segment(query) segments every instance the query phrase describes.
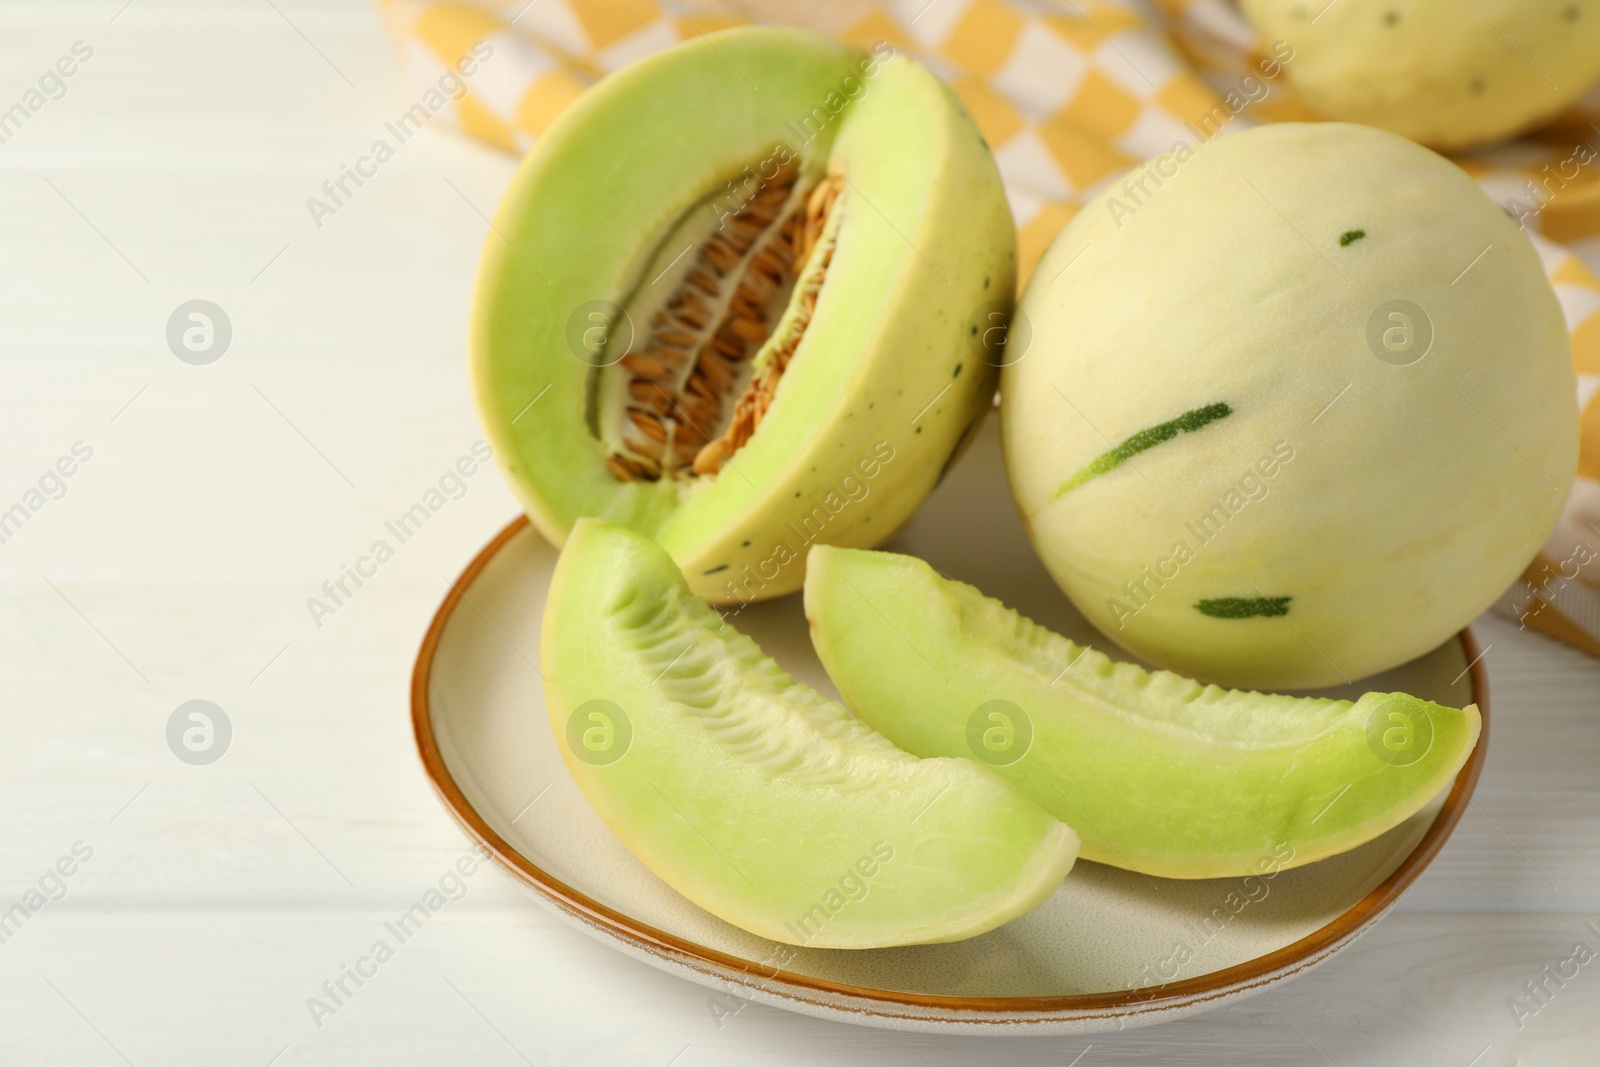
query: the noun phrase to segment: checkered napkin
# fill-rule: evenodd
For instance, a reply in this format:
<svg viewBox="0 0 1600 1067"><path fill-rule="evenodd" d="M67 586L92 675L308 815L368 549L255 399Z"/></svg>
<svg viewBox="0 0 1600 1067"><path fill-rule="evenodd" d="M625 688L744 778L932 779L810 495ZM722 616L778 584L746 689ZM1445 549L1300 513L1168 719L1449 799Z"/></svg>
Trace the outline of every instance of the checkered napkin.
<svg viewBox="0 0 1600 1067"><path fill-rule="evenodd" d="M483 0L445 4L426 0L380 0L381 9L419 98L449 88L431 112L475 138L520 155L587 85L647 53L718 29L754 22L802 24L866 48L883 40L934 70L961 96L995 153L1018 229L1024 278L1061 227L1103 186L1139 161L1215 135L1264 122L1315 118L1294 96L1269 43L1260 41L1229 0L806 0ZM1496 607L1522 623L1600 656L1600 282L1562 243L1600 237L1599 85L1586 101L1542 130L1513 144L1457 157L1457 162L1530 230L1572 331L1583 432L1579 477L1562 522L1539 556ZM450 68L471 73L452 80Z"/></svg>

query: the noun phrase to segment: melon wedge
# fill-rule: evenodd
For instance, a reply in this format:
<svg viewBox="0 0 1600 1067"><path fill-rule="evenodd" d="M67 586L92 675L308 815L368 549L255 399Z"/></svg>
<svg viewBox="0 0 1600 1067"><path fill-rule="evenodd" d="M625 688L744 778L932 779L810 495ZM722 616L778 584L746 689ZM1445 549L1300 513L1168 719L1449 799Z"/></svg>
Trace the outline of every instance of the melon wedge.
<svg viewBox="0 0 1600 1067"><path fill-rule="evenodd" d="M965 756L986 762L1080 834L1084 858L1152 875L1179 878L1239 876L1303 865L1356 847L1404 821L1450 784L1477 742L1482 724L1475 705L1458 711L1402 694L1369 693L1356 702L1225 690L1165 672L1149 672L1053 634L964 583L944 579L922 560L902 555L816 546L810 553L804 601L814 644L830 676L857 715L902 748L921 756Z"/></svg>
<svg viewBox="0 0 1600 1067"><path fill-rule="evenodd" d="M915 758L855 720L843 706L798 683L689 590L675 562L650 539L617 526L586 518L575 525L554 574L542 626L542 672L551 724L573 777L602 818L644 865L697 905L739 927L772 940L815 947L862 948L958 940L988 931L1034 908L1052 893L1075 861L1076 834L989 769L965 760Z"/></svg>

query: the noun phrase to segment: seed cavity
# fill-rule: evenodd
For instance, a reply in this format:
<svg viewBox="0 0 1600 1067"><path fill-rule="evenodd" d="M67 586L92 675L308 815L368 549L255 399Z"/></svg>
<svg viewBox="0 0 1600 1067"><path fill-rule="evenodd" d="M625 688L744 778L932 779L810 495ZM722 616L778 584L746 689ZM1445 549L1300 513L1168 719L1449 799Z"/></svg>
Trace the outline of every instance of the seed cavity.
<svg viewBox="0 0 1600 1067"><path fill-rule="evenodd" d="M1115 469L1134 456L1183 433L1193 432L1231 414L1233 410L1226 402L1218 402L1186 412L1178 417L1138 432L1096 458L1066 481L1052 494L1051 502L1098 476Z"/></svg>
<svg viewBox="0 0 1600 1067"><path fill-rule="evenodd" d="M1278 617L1287 615L1291 596L1244 598L1232 597L1199 600L1194 605L1195 609L1208 616L1221 619L1240 619L1265 616Z"/></svg>
<svg viewBox="0 0 1600 1067"><path fill-rule="evenodd" d="M646 323L640 343L604 374L603 425L596 426L611 474L623 482L715 476L754 433L770 407L778 385L811 320L836 241L840 213L836 210L845 179L833 173L806 185L798 161L791 161L749 195L735 213L714 209L707 199L674 228L657 259L676 257L658 272L652 262L644 274L656 280L640 286L628 303L632 318Z"/></svg>

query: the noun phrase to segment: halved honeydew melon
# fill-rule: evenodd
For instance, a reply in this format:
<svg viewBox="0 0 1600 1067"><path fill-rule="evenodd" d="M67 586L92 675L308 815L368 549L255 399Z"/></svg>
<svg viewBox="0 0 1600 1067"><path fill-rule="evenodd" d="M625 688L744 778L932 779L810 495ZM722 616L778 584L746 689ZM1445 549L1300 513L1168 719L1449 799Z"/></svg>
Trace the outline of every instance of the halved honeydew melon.
<svg viewBox="0 0 1600 1067"><path fill-rule="evenodd" d="M987 768L966 760L916 759L851 717L845 708L798 683L690 591L670 557L649 539L618 526L583 519L575 527L560 557L547 601L542 632L542 674L551 723L570 772L602 818L643 863L688 899L736 926L773 940L816 947L857 948L949 941L981 934L1034 908L1053 892L1076 859L1074 832Z"/></svg>
<svg viewBox="0 0 1600 1067"><path fill-rule="evenodd" d="M722 602L751 601L799 589L808 543L872 545L894 531L920 503L991 404L1000 360L983 346L1001 334L977 327L1009 314L1015 286L1015 231L992 156L954 94L929 72L882 45L869 53L799 29L746 28L714 34L665 50L605 78L562 115L527 157L498 210L480 267L473 314L472 359L478 405L498 455L536 527L558 545L582 515L623 523L658 540L679 563L696 594Z"/></svg>
<svg viewBox="0 0 1600 1067"><path fill-rule="evenodd" d="M814 644L832 680L858 716L905 750L923 756L965 756L984 761L1080 833L1082 857L1151 875L1181 878L1239 876L1298 866L1354 848L1404 821L1450 784L1477 742L1482 722L1474 705L1458 711L1402 694L1370 693L1355 702L1223 690L1166 672L1149 672L1053 634L965 584L942 578L921 560L897 554L817 547L811 551L804 599Z"/></svg>

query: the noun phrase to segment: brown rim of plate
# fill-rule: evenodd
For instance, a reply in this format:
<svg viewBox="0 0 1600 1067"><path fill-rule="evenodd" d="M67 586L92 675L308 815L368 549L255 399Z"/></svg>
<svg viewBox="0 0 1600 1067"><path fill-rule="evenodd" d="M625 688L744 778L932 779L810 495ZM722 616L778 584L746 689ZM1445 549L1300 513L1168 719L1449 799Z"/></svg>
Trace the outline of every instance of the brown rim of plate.
<svg viewBox="0 0 1600 1067"><path fill-rule="evenodd" d="M850 1010L888 1018L929 1019L947 1011L962 1023L1007 1023L1127 1016L1158 1012L1235 994L1313 964L1373 924L1434 859L1466 809L1484 763L1488 730L1488 685L1477 644L1469 628L1457 635L1467 661L1472 695L1482 718L1482 731L1474 751L1458 775L1442 807L1417 846L1377 887L1331 922L1297 941L1244 963L1196 977L1144 989L1044 997L975 997L882 990L792 973L721 952L636 921L561 882L523 856L493 830L463 794L446 765L433 733L428 688L438 643L465 590L501 549L530 523L525 515L516 518L482 549L452 585L425 634L415 663L411 691L412 724L424 771L452 816L508 873L571 915L646 954L711 976L761 989L776 984L784 995L832 1010Z"/></svg>

